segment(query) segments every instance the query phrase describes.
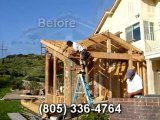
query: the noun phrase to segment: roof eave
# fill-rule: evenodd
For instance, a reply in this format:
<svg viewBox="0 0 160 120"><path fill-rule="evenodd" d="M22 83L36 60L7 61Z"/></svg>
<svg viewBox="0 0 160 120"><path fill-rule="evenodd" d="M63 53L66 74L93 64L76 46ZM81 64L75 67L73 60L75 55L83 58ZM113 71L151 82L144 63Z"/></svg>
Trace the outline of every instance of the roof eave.
<svg viewBox="0 0 160 120"><path fill-rule="evenodd" d="M95 30L93 34L95 34L99 32L105 22L108 17L113 15L118 6L121 1L122 0L115 0L115 1L111 9L109 10L111 11L106 10L102 17Z"/></svg>

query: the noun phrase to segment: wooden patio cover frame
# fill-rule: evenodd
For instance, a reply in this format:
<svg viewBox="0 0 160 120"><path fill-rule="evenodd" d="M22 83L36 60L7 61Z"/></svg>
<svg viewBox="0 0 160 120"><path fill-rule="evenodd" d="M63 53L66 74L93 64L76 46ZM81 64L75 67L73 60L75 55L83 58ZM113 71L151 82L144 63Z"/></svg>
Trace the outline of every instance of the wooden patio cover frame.
<svg viewBox="0 0 160 120"><path fill-rule="evenodd" d="M133 61L142 62L142 63L144 62L144 58L143 53L142 51L124 40L120 38L108 31L98 34L94 34L91 36L79 42L78 43L85 47L90 53L93 58L110 59L124 60L128 60L129 64L129 68L133 66ZM63 51L66 47L66 43L65 41L57 40L41 40L41 43L47 47L54 50L55 52L59 54L59 56L63 61L67 58L79 58L79 56L74 56L70 55L70 52L71 48L67 49L63 54ZM145 75L144 78L145 78L143 82L144 86L144 92L146 95L147 91L147 81ZM117 50L116 52L112 50L114 49L113 48Z"/></svg>

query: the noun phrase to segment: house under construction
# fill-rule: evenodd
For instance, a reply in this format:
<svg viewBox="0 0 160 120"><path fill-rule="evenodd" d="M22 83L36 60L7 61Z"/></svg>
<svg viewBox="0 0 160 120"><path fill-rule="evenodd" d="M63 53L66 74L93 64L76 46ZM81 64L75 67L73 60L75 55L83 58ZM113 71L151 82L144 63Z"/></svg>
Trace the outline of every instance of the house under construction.
<svg viewBox="0 0 160 120"><path fill-rule="evenodd" d="M146 67L144 62L144 58L141 51L135 47L113 34L109 32L105 32L103 33L94 35L78 43L87 48L91 55L91 57L86 68L86 76L87 82L89 86L91 94L95 100L106 100L109 98L123 97L126 90L126 85L125 76L126 70L130 67L134 66L137 72L141 77L144 81L144 93L146 93ZM41 43L46 46L46 56L45 79L46 103L65 103L70 106L75 88L77 77L76 69L78 69L80 65L79 60L79 55L75 56L71 56L70 53L71 49L68 49L64 54L62 53L66 46L66 41L58 41L54 40L52 41L46 40L42 40ZM83 99L83 94L80 98ZM79 101L85 101L81 100Z"/></svg>
<svg viewBox="0 0 160 120"><path fill-rule="evenodd" d="M125 76L127 69L134 66L135 70L140 76L143 80L144 92L145 95L147 93L146 74L146 65L144 61L144 57L142 51L125 41L118 37L117 38L117 34L113 34L107 31L102 33L93 35L79 42L83 46L87 48L91 55L91 57L86 67L86 74L85 76L94 102L100 102L108 99L109 98L123 98L126 91L126 80ZM67 49L63 54L63 51L66 46L66 42L58 40L41 40L41 43L45 46L46 50L45 57L46 55L45 74L45 102L49 104L52 103L56 104L60 103L64 103L69 106L71 105L74 92L77 81L77 71L80 67L79 59L79 55L74 56L70 55L71 48ZM77 103L87 102L83 93L79 95ZM22 103L26 106L28 104Z"/></svg>

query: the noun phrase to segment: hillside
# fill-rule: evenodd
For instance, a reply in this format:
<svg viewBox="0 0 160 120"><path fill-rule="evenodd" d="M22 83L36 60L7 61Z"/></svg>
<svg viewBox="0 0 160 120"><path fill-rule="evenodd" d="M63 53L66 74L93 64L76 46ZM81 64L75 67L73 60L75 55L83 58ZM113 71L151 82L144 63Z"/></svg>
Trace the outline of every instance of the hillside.
<svg viewBox="0 0 160 120"><path fill-rule="evenodd" d="M40 82L38 81L44 82L44 57L37 55L32 54L26 55L19 54L17 55L10 55L3 59L0 59L0 99L7 93L9 93L11 88L15 89L19 88L20 90L23 86L22 85L22 80L28 80L35 81ZM7 113L17 112L22 113L27 110L22 108L19 101L11 100L13 101L0 100L0 109L4 109L0 111L0 120L9 120Z"/></svg>
<svg viewBox="0 0 160 120"><path fill-rule="evenodd" d="M2 89L6 90L7 89L12 87L17 88L21 87L21 81L25 79L26 80L30 80L40 82L38 81L44 82L44 57L43 57L39 55L32 54L26 55L19 54L17 55L10 55L3 59L0 59L0 99L5 93Z"/></svg>

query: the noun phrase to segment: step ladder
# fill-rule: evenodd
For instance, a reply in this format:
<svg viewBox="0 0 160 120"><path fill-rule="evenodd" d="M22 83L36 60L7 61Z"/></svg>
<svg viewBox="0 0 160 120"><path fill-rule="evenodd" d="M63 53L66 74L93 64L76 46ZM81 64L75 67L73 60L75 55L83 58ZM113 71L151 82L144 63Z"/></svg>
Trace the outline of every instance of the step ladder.
<svg viewBox="0 0 160 120"><path fill-rule="evenodd" d="M93 101L91 97L88 85L85 80L85 76L82 74L78 74L78 77L76 86L72 101L72 104L75 104L77 100L78 96L78 95L80 92L79 93L80 87L81 83L82 84L84 92L85 95L88 103L90 106L93 102Z"/></svg>

